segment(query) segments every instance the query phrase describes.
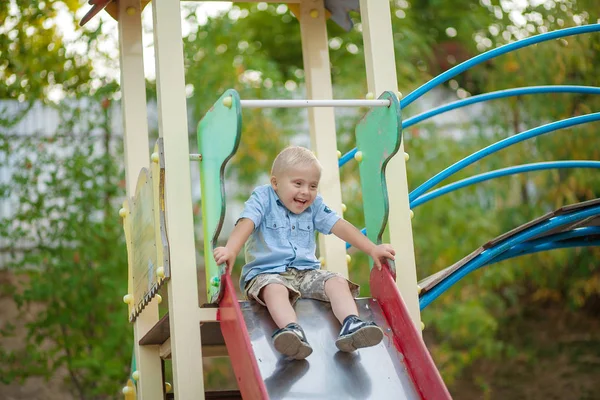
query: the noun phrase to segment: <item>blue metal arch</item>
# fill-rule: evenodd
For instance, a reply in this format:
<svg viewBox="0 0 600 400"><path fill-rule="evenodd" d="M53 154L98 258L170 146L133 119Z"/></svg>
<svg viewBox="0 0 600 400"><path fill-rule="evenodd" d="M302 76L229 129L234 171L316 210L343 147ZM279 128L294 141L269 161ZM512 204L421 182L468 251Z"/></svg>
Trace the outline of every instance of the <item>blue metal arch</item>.
<svg viewBox="0 0 600 400"><path fill-rule="evenodd" d="M541 34L513 42L488 51L469 59L437 76L413 91L400 101L401 108L405 108L417 99L432 89L465 71L470 68L501 55L519 49L535 44L559 38L576 35L600 31L600 24L591 24L583 26L572 27Z"/></svg>
<svg viewBox="0 0 600 400"><path fill-rule="evenodd" d="M427 119L431 118L446 112L478 103L497 99L525 95L552 93L572 93L600 95L600 87L565 85L548 85L544 86L537 86L525 87L501 90L470 97L443 105L414 116L406 119L402 123L402 129L408 128ZM339 159L338 166L341 167L351 160L357 151L356 147L345 154Z"/></svg>
<svg viewBox="0 0 600 400"><path fill-rule="evenodd" d="M494 179L505 176L534 171L553 169L580 168L595 168L600 169L600 161L595 161L576 160L572 161L564 161L544 162L527 164L500 169L473 176L447 185L431 191L419 197L410 203L410 208L413 209L427 202L450 192L481 182Z"/></svg>
<svg viewBox="0 0 600 400"><path fill-rule="evenodd" d="M405 120L402 125L403 129L409 127L425 120L443 113L474 104L497 99L526 95L554 93L585 94L600 95L600 87L569 85L548 85L544 86L535 86L506 89L478 95L449 103L419 114Z"/></svg>
<svg viewBox="0 0 600 400"><path fill-rule="evenodd" d="M409 194L409 201L412 202L445 179L468 166L485 157L519 142L557 130L566 128L590 122L600 121L600 113L592 113L546 124L520 133L495 143L466 157L440 172L419 186Z"/></svg>
<svg viewBox="0 0 600 400"><path fill-rule="evenodd" d="M595 206L590 208L565 215L556 216L540 224L525 230L501 242L494 247L487 249L445 278L441 281L429 291L422 295L419 300L421 309L423 309L452 286L469 273L489 263L498 258L511 249L520 244L539 235L561 226L567 224L593 216L600 215L600 206Z"/></svg>
<svg viewBox="0 0 600 400"><path fill-rule="evenodd" d="M592 246L600 244L600 227L591 226L589 227L578 228L570 231L552 235L535 240L531 240L515 246L508 251L490 261L485 265L490 265L512 258L524 255L561 248ZM598 238L591 238L591 236L598 236ZM578 238L584 238L579 240L573 240Z"/></svg>

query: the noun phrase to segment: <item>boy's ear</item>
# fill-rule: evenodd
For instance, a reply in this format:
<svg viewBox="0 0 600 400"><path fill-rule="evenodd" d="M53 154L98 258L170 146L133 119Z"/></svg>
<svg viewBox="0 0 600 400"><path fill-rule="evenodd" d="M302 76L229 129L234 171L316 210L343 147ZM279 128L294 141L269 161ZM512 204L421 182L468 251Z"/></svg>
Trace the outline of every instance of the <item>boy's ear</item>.
<svg viewBox="0 0 600 400"><path fill-rule="evenodd" d="M276 178L275 176L271 176L270 181L271 185L274 191L275 190L277 189L277 183Z"/></svg>

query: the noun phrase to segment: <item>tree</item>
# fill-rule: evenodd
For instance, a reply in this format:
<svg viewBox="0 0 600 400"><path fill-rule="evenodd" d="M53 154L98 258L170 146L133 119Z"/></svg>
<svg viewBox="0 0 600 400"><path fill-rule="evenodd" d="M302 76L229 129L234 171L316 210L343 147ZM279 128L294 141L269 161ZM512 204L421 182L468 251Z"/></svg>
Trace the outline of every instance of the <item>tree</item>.
<svg viewBox="0 0 600 400"><path fill-rule="evenodd" d="M46 102L52 98L59 98L63 95L93 91L100 78L92 70L92 57L101 57L106 54L98 44L107 38L100 21L90 25L90 30L76 30L75 11L79 9L81 3L76 0L55 0L19 2L13 0L3 2L0 6L0 19L3 23L3 28L0 32L0 79L4 83L0 89L0 99L15 99L22 103L31 104L36 100ZM74 38L66 39L62 32L75 31Z"/></svg>
<svg viewBox="0 0 600 400"><path fill-rule="evenodd" d="M91 31L79 31L79 37L73 41L64 40L56 18L60 15L62 29L75 26L74 12L79 6L79 1L3 2L0 6L0 20L5 21L0 36L0 98L3 102L0 126L0 159L6 160L2 167L11 170L11 180L0 184L0 198L12 207L11 214L0 219L0 236L6 245L1 251L8 261L0 267L18 277L18 287L2 285L2 290L12 295L22 316L28 315L23 348L14 351L0 350L0 374L3 383L22 381L33 376L52 377L55 373L67 371L66 385L77 399L99 399L116 393L128 371L131 338L121 298L126 289L126 254L121 226L116 211L123 189L118 186L122 178L120 139L112 133L110 123L110 100L119 87L114 84L99 85L92 71L92 55L103 54L96 46L104 37L101 23ZM40 101L57 113L61 124L53 137L39 132L19 132L14 129ZM3 321L0 331L3 337L13 334L14 323ZM11 114L6 105L16 103L20 112ZM74 51L72 47L78 43L86 48L85 52Z"/></svg>
<svg viewBox="0 0 600 400"><path fill-rule="evenodd" d="M126 291L127 262L120 220L114 211L118 206L118 184L121 179L120 164L115 157L117 147L109 127L109 108L91 100L89 104L80 104L65 110L64 120L74 122L64 124L55 136L44 138L34 137L2 138L0 147L4 157L14 160L12 181L0 187L3 199L8 200L18 199L14 213L0 222L0 236L8 240L9 264L3 265L21 278L22 288L9 287L21 312L33 313L35 317L28 325L25 346L21 351L0 352L2 378L5 383L38 375L49 378L58 370L68 370L68 384L78 399L103 398L106 393L115 393L120 382L126 376L131 343L121 297ZM3 333L11 331L8 324Z"/></svg>

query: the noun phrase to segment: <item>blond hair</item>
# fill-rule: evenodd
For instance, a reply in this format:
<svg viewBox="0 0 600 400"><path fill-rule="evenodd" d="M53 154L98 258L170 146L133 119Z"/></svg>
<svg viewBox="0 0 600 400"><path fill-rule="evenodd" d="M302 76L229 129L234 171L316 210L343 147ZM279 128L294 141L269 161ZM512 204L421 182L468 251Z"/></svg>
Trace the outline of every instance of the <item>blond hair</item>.
<svg viewBox="0 0 600 400"><path fill-rule="evenodd" d="M289 146L279 153L273 162L271 173L272 176L277 176L285 172L290 167L300 165L314 165L318 167L320 173L322 166L313 152L306 148L299 146Z"/></svg>

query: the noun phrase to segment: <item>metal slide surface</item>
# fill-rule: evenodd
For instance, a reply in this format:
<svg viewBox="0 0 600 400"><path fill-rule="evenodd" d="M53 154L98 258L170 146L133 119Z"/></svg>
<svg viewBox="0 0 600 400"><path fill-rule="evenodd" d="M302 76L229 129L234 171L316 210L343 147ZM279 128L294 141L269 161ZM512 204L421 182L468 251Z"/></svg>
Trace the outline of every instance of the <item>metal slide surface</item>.
<svg viewBox="0 0 600 400"><path fill-rule="evenodd" d="M271 335L276 327L269 315L266 308L255 303L241 302L240 306L248 331L252 348L270 400L283 399L415 399L420 398L409 375L402 356L393 344L393 335L377 301L369 298L357 299L360 317L375 322L385 331L384 339L379 345L348 354L337 350L334 344L341 326L334 316L329 303L312 300L299 300L295 307L299 320L314 351L306 360L287 360L272 347Z"/></svg>

